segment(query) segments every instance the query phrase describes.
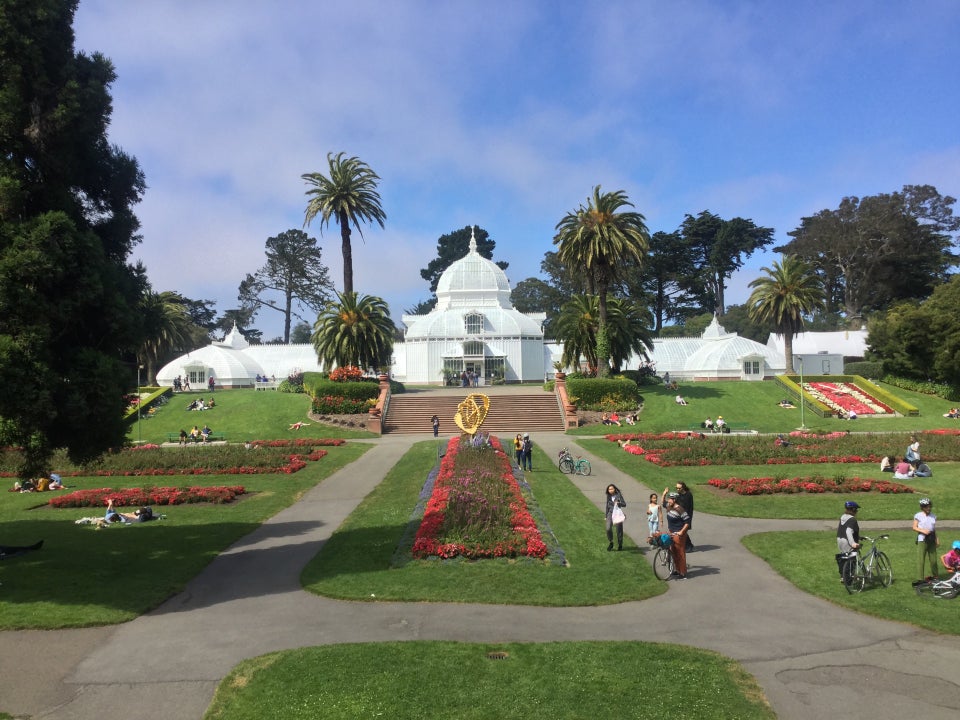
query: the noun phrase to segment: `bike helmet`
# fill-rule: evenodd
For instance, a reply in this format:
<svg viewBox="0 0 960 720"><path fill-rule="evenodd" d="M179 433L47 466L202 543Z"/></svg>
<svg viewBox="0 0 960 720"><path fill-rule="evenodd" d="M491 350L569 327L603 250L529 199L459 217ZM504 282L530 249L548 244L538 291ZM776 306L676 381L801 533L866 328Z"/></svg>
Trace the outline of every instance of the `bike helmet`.
<svg viewBox="0 0 960 720"><path fill-rule="evenodd" d="M956 540L958 541L954 541L952 545L952 549L956 550L960 550L960 540Z"/></svg>
<svg viewBox="0 0 960 720"><path fill-rule="evenodd" d="M850 500L847 500L844 505L846 509L857 509L860 507L858 503L854 501Z"/></svg>
<svg viewBox="0 0 960 720"><path fill-rule="evenodd" d="M919 504L921 507L927 506L931 506L932 504L931 500L927 497L924 497L920 499Z"/></svg>

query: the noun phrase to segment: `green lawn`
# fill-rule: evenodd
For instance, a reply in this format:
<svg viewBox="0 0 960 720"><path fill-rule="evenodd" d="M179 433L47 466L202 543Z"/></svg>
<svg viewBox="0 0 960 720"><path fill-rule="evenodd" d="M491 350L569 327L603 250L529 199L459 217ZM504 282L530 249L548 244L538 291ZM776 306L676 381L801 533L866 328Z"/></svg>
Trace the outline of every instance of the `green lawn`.
<svg viewBox="0 0 960 720"><path fill-rule="evenodd" d="M645 720L723 718L755 719L776 717L762 699L762 691L740 665L714 653L679 646L631 642L588 642L486 645L446 642L412 642L326 646L270 654L243 662L221 683L206 719L259 720L263 717L349 719L359 718L487 720L536 717L562 720L589 717L631 717ZM673 691L679 678L690 682L679 697ZM503 653L506 657L491 659L488 653Z"/></svg>
<svg viewBox="0 0 960 720"><path fill-rule="evenodd" d="M560 606L601 605L641 599L665 592L666 585L655 578L641 550L625 537L624 552L607 552L602 513L556 469L529 474L526 479L566 554L570 567L563 567L530 560L436 561L409 561L401 567L390 566L427 474L436 462L436 441L426 441L415 444L373 493L368 496L323 547L322 551L306 568L301 579L308 590L331 597L368 600L445 601ZM550 467L546 455L541 452L540 467Z"/></svg>
<svg viewBox="0 0 960 720"><path fill-rule="evenodd" d="M750 429L765 433L787 432L801 426L801 412L799 408L785 410L776 404L785 397L785 391L774 381L751 382L733 381L693 382L682 384L679 392L690 404L681 407L674 402L677 391L669 390L658 384L640 387L644 402L638 425L612 429L621 432L661 432L687 429L702 422L707 416L715 419L720 414L730 423L747 423ZM881 387L920 409L919 417L864 417L852 422L831 417L823 418L810 412L803 412L803 425L818 432L848 430L856 432L906 432L945 427L960 428L960 420L950 420L942 417L952 404L939 398L909 391L881 383ZM595 424L569 431L577 435L609 434L611 427Z"/></svg>
<svg viewBox="0 0 960 720"><path fill-rule="evenodd" d="M891 540L879 542L878 547L890 557L895 582L888 588L877 586L852 595L841 585L834 556L837 551L835 533L799 532L781 532L750 535L743 540L746 547L769 563L778 573L802 590L853 610L888 619L912 624L942 633L960 634L960 600L944 600L926 596L918 596L911 584L917 575L915 535L909 529L890 532ZM942 533L941 554L947 551L952 540L960 537L960 531ZM880 531L865 531L871 538L879 535Z"/></svg>
<svg viewBox="0 0 960 720"><path fill-rule="evenodd" d="M259 526L263 521L297 500L303 493L369 449L366 443L327 448L329 455L293 474L175 476L154 478L117 477L68 478L68 485L75 488L130 487L147 485L245 485L250 495L227 505L181 505L154 509L168 518L142 525L114 526L100 530L74 524L77 518L104 514L102 508L54 509L45 504L53 493L4 493L0 501L0 522L5 543L27 544L44 539L43 549L0 564L0 629L81 627L125 622L147 611L179 591L224 549Z"/></svg>
<svg viewBox="0 0 960 720"><path fill-rule="evenodd" d="M173 394L166 405L160 406L152 416L144 415L139 422L134 417L127 435L133 443L140 441L159 444L166 441L169 433L178 433L182 428L188 431L195 424L201 427L207 423L215 433L224 433L229 442L243 442L247 440L305 437L318 438L336 437L351 438L375 438L375 434L362 429L312 423L298 431L289 430L290 424L300 421L309 422L310 398L305 394L286 393L248 389L233 389L212 394L195 392ZM187 411L186 407L199 397L216 399L216 408L203 411Z"/></svg>

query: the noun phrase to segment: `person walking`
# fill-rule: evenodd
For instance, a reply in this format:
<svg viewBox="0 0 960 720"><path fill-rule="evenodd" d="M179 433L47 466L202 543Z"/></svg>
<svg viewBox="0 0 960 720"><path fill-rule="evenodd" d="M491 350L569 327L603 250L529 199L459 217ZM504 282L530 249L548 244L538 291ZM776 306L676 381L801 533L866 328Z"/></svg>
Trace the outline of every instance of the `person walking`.
<svg viewBox="0 0 960 720"><path fill-rule="evenodd" d="M215 378L212 374L208 380L208 388L211 394L215 392Z"/></svg>
<svg viewBox="0 0 960 720"><path fill-rule="evenodd" d="M523 468L523 437L521 433L517 433L513 442L516 463L518 468Z"/></svg>
<svg viewBox="0 0 960 720"><path fill-rule="evenodd" d="M929 577L937 578L939 575L937 561L937 550L939 543L936 533L936 517L932 512L932 502L927 496L919 500L920 510L913 518L913 529L917 534L917 557L918 573L917 580L914 585L924 581L927 577L926 568L930 570Z"/></svg>
<svg viewBox="0 0 960 720"><path fill-rule="evenodd" d="M657 494L652 493L649 498L647 514L648 530L648 542L652 542L654 538L659 537L662 518L662 513Z"/></svg>
<svg viewBox="0 0 960 720"><path fill-rule="evenodd" d="M526 471L532 471L532 451L533 445L528 432L523 434L522 451L522 469Z"/></svg>
<svg viewBox="0 0 960 720"><path fill-rule="evenodd" d="M836 534L837 538L838 554L835 556L842 582L843 566L847 555L860 547L860 533L858 521L856 515L860 506L854 501L848 500L844 504L845 511L840 518Z"/></svg>
<svg viewBox="0 0 960 720"><path fill-rule="evenodd" d="M614 531L616 527L617 545L617 551L622 550L623 538L623 522L625 518L623 515L622 510L626 505L621 492L615 485L611 484L607 486L605 493L605 529L608 542L607 550L612 551L614 547L613 537ZM620 509L616 517L614 517L615 509Z"/></svg>
<svg viewBox="0 0 960 720"><path fill-rule="evenodd" d="M431 423L434 437L438 437L440 422L439 418L435 413L431 419Z"/></svg>

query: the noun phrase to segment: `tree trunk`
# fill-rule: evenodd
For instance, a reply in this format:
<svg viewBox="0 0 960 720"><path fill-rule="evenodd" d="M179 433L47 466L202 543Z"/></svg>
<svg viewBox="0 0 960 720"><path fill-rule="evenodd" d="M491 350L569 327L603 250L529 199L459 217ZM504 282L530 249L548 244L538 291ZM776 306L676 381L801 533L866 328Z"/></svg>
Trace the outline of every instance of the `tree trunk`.
<svg viewBox="0 0 960 720"><path fill-rule="evenodd" d="M285 294L284 325L284 332L283 341L285 344L289 344L290 340L291 318L292 310L292 290L288 288Z"/></svg>
<svg viewBox="0 0 960 720"><path fill-rule="evenodd" d="M793 333L787 329L784 333L785 360L786 374L794 374L793 357Z"/></svg>
<svg viewBox="0 0 960 720"><path fill-rule="evenodd" d="M604 282L600 282L598 288L599 324L597 334L597 343L598 377L605 377L609 376L610 370L609 362L610 350L609 339L607 333L607 293L608 285Z"/></svg>
<svg viewBox="0 0 960 720"><path fill-rule="evenodd" d="M344 293L353 292L353 277L351 235L351 229L349 223L349 218L345 212L341 211L338 215L341 233L343 265L344 289Z"/></svg>

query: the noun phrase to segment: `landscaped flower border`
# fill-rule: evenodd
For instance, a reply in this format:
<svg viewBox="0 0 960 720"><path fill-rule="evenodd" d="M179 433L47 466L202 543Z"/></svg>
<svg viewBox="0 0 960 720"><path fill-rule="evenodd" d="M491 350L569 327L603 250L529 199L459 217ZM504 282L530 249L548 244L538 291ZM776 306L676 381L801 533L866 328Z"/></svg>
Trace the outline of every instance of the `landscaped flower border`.
<svg viewBox="0 0 960 720"><path fill-rule="evenodd" d="M55 508L105 507L111 498L115 506L122 507L153 505L163 506L206 502L220 504L231 502L238 496L246 493L244 486L193 486L191 487L152 487L113 489L105 488L78 490L65 495L60 495L49 500L48 504Z"/></svg>
<svg viewBox="0 0 960 720"><path fill-rule="evenodd" d="M819 464L830 463L850 464L865 463L879 463L883 456L903 454L909 442L910 433L878 434L840 432L816 433L794 431L789 434L791 442L785 446L776 446L771 436L726 436L704 435L698 432L644 433L623 433L604 436L607 440L620 443L642 441L642 445L625 445L625 450L661 467L682 466ZM960 430L949 429L923 432L922 453L925 461L960 461L960 448L954 439Z"/></svg>
<svg viewBox="0 0 960 720"><path fill-rule="evenodd" d="M914 489L904 484L883 480L875 480L856 477L851 478L837 477L811 476L809 477L781 478L766 477L740 478L735 477L725 479L711 478L707 484L720 489L747 496L773 494L810 493L808 494L875 492L886 494L913 493Z"/></svg>
<svg viewBox="0 0 960 720"><path fill-rule="evenodd" d="M815 381L803 383L803 387L806 392L816 399L837 411L843 411L849 413L852 409L857 415L880 414L895 414L891 408L857 386L853 383L837 381L838 382Z"/></svg>
<svg viewBox="0 0 960 720"><path fill-rule="evenodd" d="M341 446L345 441L341 439L313 439L301 438L296 440L252 441L250 449L238 444L209 447L200 452L183 448L138 447L107 454L100 461L84 466L69 466L65 457L54 460L52 471L63 477L164 476L226 474L289 474L303 469L308 462L319 461L329 453L316 445ZM16 473L11 469L0 472L0 477L15 477ZM16 458L4 457L8 468L16 464ZM289 452L293 446L300 452Z"/></svg>
<svg viewBox="0 0 960 720"><path fill-rule="evenodd" d="M452 484L458 480L456 476L456 461L461 449L461 438L455 436L449 442L438 472L418 530L411 549L412 556L419 559L434 557L449 559L458 556L472 559L523 556L535 558L546 558L548 549L535 522L528 509L522 492L513 474L511 465L502 449L499 438L490 438L491 448L500 464L500 478L506 485L512 498L509 504L511 516L511 525L515 538L489 546L466 546L462 543L444 542L440 534L443 530Z"/></svg>

